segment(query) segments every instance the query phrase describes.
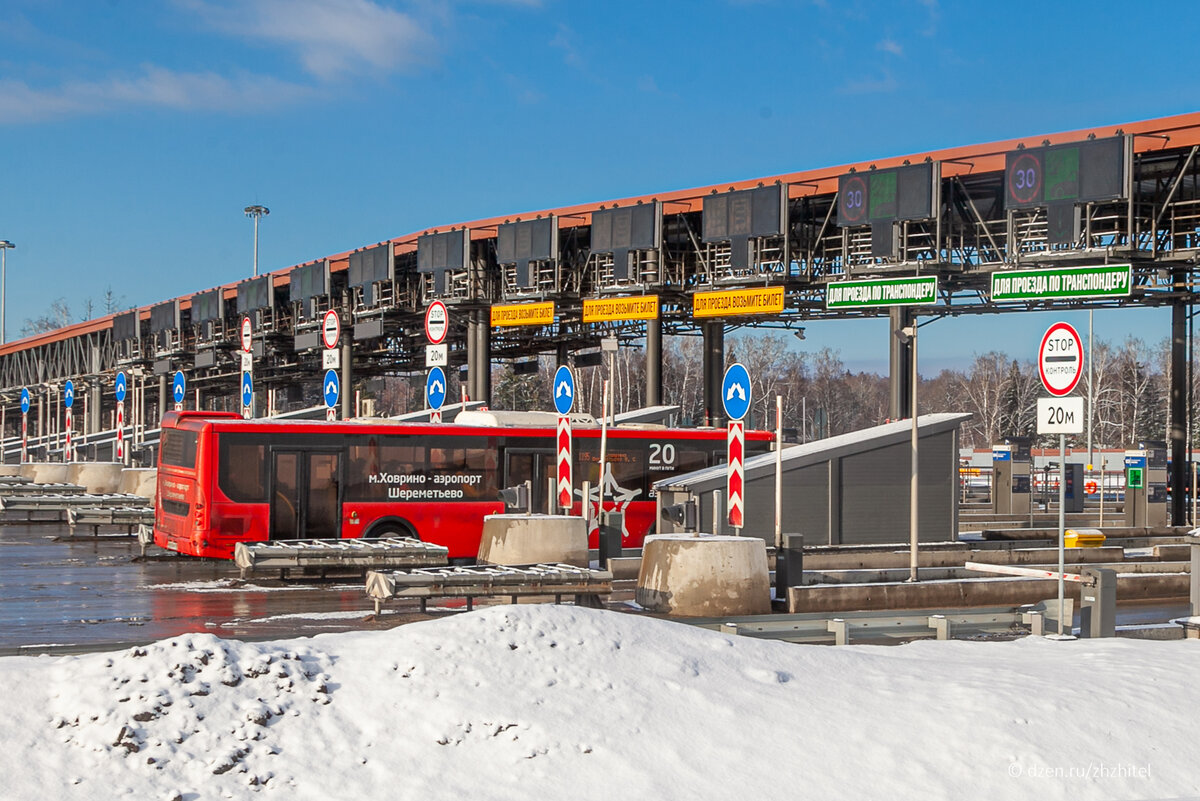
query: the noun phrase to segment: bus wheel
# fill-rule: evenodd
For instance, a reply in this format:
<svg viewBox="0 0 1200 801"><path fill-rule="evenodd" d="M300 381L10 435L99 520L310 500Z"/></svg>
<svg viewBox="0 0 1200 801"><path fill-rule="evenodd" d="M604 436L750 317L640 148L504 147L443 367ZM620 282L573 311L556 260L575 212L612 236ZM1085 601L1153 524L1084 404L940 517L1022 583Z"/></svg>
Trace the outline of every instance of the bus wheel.
<svg viewBox="0 0 1200 801"><path fill-rule="evenodd" d="M419 538L411 525L404 521L394 520L382 521L370 530L366 537L370 539L376 539L400 537L407 537L415 539Z"/></svg>

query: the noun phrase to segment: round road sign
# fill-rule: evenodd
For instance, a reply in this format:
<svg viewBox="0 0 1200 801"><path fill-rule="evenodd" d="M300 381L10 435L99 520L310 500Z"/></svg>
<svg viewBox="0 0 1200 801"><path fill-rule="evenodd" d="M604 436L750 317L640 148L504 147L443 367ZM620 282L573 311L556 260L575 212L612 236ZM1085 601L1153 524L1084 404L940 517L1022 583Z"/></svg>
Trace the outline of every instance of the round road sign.
<svg viewBox="0 0 1200 801"><path fill-rule="evenodd" d="M126 375L123 371L116 374L115 385L115 394L117 402L122 402L126 399L128 385Z"/></svg>
<svg viewBox="0 0 1200 801"><path fill-rule="evenodd" d="M251 406L253 399L253 383L251 374L243 371L241 385L241 399L243 407L247 407Z"/></svg>
<svg viewBox="0 0 1200 801"><path fill-rule="evenodd" d="M324 315L322 327L322 339L324 344L327 349L331 349L337 347L340 337L340 319L338 313L334 310L329 310Z"/></svg>
<svg viewBox="0 0 1200 801"><path fill-rule="evenodd" d="M328 408L334 408L338 401L340 394L340 381L337 371L330 369L325 374L323 384L323 394L325 402Z"/></svg>
<svg viewBox="0 0 1200 801"><path fill-rule="evenodd" d="M73 383L71 380L67 380L63 392L63 399L65 408L70 409L73 407L75 392Z"/></svg>
<svg viewBox="0 0 1200 801"><path fill-rule="evenodd" d="M241 325L241 343L243 352L250 353L252 348L252 324L250 318L247 316L243 318Z"/></svg>
<svg viewBox="0 0 1200 801"><path fill-rule="evenodd" d="M172 390L173 396L175 403L182 403L186 395L186 380L182 371L177 371L174 375L173 379Z"/></svg>
<svg viewBox="0 0 1200 801"><path fill-rule="evenodd" d="M1098 487L1096 481L1090 480L1085 483L1085 492L1089 495L1093 495L1097 493Z"/></svg>
<svg viewBox="0 0 1200 801"><path fill-rule="evenodd" d="M732 420L741 420L749 410L751 399L751 386L748 371L741 363L735 363L727 369L722 383L721 398L726 415Z"/></svg>
<svg viewBox="0 0 1200 801"><path fill-rule="evenodd" d="M445 340L448 329L448 310L443 302L434 300L427 309L424 322L426 336L430 343L435 345L440 344Z"/></svg>
<svg viewBox="0 0 1200 801"><path fill-rule="evenodd" d="M565 364L558 367L554 376L552 394L555 407L560 415L568 415L573 407L573 400L575 392L575 385L572 372Z"/></svg>
<svg viewBox="0 0 1200 801"><path fill-rule="evenodd" d="M1075 328L1064 322L1059 322L1052 325L1043 336L1039 350L1039 373L1044 387L1052 396L1066 396L1076 387L1082 374L1083 356L1082 340Z"/></svg>
<svg viewBox="0 0 1200 801"><path fill-rule="evenodd" d="M447 395L446 386L446 378L443 370L439 367L435 367L430 370L427 378L426 391L426 400L428 407L434 410L441 410Z"/></svg>
<svg viewBox="0 0 1200 801"><path fill-rule="evenodd" d="M30 394L28 388L22 388L20 402L22 414L28 414L31 404Z"/></svg>

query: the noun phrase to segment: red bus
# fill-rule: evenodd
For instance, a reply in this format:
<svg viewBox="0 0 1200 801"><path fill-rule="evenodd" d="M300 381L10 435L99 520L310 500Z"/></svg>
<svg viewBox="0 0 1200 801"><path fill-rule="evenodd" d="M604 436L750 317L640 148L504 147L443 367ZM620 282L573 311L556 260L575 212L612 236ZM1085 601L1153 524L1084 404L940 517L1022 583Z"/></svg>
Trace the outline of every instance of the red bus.
<svg viewBox="0 0 1200 801"><path fill-rule="evenodd" d="M448 547L451 559L476 557L485 515L504 512L498 490L530 481L532 511L546 511L548 478L556 475L556 417L553 413L462 412L454 423L437 425L379 420L343 422L246 420L231 412L168 412L163 419L159 457L154 538L159 547L197 556L231 558L237 542L396 536L411 536ZM606 462L610 465L604 509L624 511L623 547L638 548L654 523L653 482L720 463L727 457L725 429L670 429L659 426L619 425L608 428ZM585 415L573 427L574 514L582 514L582 481L589 480L593 521L599 506L598 476L601 428ZM773 436L770 432L746 431L746 456L770 451Z"/></svg>

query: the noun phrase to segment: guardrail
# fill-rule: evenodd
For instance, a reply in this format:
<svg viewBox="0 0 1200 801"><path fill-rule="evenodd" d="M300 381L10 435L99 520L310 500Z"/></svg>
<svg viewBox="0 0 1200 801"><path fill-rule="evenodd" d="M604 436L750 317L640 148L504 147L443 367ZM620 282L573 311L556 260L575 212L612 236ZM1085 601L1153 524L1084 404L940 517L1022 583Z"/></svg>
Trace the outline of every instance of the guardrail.
<svg viewBox="0 0 1200 801"><path fill-rule="evenodd" d="M234 560L240 569L242 580L250 573L258 570L279 569L284 579L288 570L314 567L325 570L351 567L362 569L392 567L407 568L412 567L443 566L448 563L448 548L407 537L369 539L306 540L240 543L235 545Z"/></svg>
<svg viewBox="0 0 1200 801"><path fill-rule="evenodd" d="M366 576L366 594L375 601L375 612L379 615L384 601L400 598L418 598L422 612L426 612L428 599L438 597L465 597L468 611L472 610L475 597L509 596L514 604L519 596L553 595L556 603L560 603L563 595L574 595L576 605L599 606L599 595L610 594L612 590L612 572L563 564L537 564L524 566L485 566L418 569L407 572L371 571Z"/></svg>

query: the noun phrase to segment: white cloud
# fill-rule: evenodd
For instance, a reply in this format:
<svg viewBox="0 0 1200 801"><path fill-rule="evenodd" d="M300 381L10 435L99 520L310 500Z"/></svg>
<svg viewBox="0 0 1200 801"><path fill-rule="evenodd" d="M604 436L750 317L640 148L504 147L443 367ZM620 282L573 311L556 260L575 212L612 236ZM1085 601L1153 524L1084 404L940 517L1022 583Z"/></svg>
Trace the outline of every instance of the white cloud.
<svg viewBox="0 0 1200 801"><path fill-rule="evenodd" d="M311 88L289 83L267 76L245 74L230 78L211 73L182 73L147 64L137 75L113 77L100 81L71 81L56 87L39 88L17 80L0 80L0 124L36 122L66 117L102 113L117 109L144 108L167 108L181 110L253 110L277 107L311 96L315 91Z"/></svg>
<svg viewBox="0 0 1200 801"><path fill-rule="evenodd" d="M896 41L889 38L881 41L876 46L878 50L900 57L904 55L903 47Z"/></svg>
<svg viewBox="0 0 1200 801"><path fill-rule="evenodd" d="M323 80L331 80L347 75L398 70L425 61L434 47L433 37L412 16L367 0L256 0L252 2L232 2L228 0L179 0L181 5L192 10L212 29L225 34L273 43L291 50L309 73Z"/></svg>

